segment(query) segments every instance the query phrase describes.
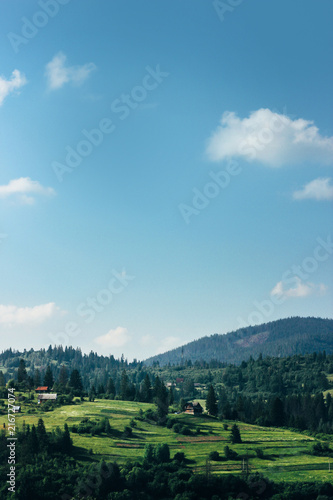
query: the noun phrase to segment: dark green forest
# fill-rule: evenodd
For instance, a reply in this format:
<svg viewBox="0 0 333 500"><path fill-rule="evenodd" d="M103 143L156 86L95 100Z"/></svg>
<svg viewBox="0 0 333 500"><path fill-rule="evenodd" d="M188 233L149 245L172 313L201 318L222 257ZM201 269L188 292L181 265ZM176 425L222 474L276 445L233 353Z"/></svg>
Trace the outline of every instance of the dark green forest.
<svg viewBox="0 0 333 500"><path fill-rule="evenodd" d="M152 364L157 361L161 366L167 364L180 364L184 358L193 361L210 361L214 359L221 362L240 364L243 360L247 360L251 357L257 358L260 353L264 356L284 357L296 354L304 354L314 352L319 352L324 350L329 354L333 353L333 319L291 317L255 326L241 328L236 331L225 334L216 334L200 338L185 345L162 354L157 355L146 360L146 364Z"/></svg>

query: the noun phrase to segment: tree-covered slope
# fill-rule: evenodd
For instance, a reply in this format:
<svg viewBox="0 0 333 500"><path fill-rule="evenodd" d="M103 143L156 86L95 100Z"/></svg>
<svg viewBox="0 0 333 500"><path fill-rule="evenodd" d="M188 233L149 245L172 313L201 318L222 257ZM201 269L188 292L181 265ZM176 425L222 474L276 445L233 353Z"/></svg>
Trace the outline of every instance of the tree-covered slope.
<svg viewBox="0 0 333 500"><path fill-rule="evenodd" d="M182 360L190 360L194 362L198 360L208 361L215 359L221 362L240 364L243 360L248 360L251 356L256 359L261 352L263 356L283 357L298 354L326 351L327 355L333 353L333 319L293 317L251 327L243 328L225 335L217 334L204 337L180 347L148 359L144 362L149 365L158 361L160 365L173 364L181 364Z"/></svg>

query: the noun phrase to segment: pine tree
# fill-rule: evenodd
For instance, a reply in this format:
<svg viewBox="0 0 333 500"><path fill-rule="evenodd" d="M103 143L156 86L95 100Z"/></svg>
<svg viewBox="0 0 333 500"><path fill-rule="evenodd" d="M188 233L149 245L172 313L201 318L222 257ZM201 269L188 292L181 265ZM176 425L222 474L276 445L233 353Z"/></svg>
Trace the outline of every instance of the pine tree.
<svg viewBox="0 0 333 500"><path fill-rule="evenodd" d="M151 402L151 384L150 379L148 374L147 373L142 383L142 395L141 397L143 402Z"/></svg>
<svg viewBox="0 0 333 500"><path fill-rule="evenodd" d="M231 441L233 444L242 443L240 432L238 427L237 424L235 424L232 426L231 433Z"/></svg>
<svg viewBox="0 0 333 500"><path fill-rule="evenodd" d="M217 416L218 410L218 408L215 393L214 389L212 385L209 386L207 397L206 400L206 408L209 414L213 416Z"/></svg>
<svg viewBox="0 0 333 500"><path fill-rule="evenodd" d="M114 382L112 378L110 376L107 383L107 391L108 395L113 395L113 398L116 394L116 391Z"/></svg>
<svg viewBox="0 0 333 500"><path fill-rule="evenodd" d="M163 382L156 376L154 387L154 392L155 396L154 401L157 407L158 418L158 422L161 426L165 424L167 413L168 415L169 397L168 392Z"/></svg>
<svg viewBox="0 0 333 500"><path fill-rule="evenodd" d="M68 381L68 371L66 367L67 366L62 365L60 369L58 381L58 383L63 391L63 388L64 390L66 386Z"/></svg>
<svg viewBox="0 0 333 500"><path fill-rule="evenodd" d="M284 413L284 409L282 400L278 397L277 397L272 401L271 408L271 415L272 425L275 426L282 426L284 423L284 418L285 420Z"/></svg>
<svg viewBox="0 0 333 500"><path fill-rule="evenodd" d="M83 386L80 373L79 372L77 369L74 369L71 373L69 383L70 388L74 390L77 394L83 391Z"/></svg>
<svg viewBox="0 0 333 500"><path fill-rule="evenodd" d="M72 441L68 427L67 423L65 423L64 426L64 431L62 441L62 449L64 452L69 454L71 451L73 442Z"/></svg>
<svg viewBox="0 0 333 500"><path fill-rule="evenodd" d="M121 378L120 387L120 395L122 400L126 400L128 395L129 384L129 380L125 370L123 370Z"/></svg>
<svg viewBox="0 0 333 500"><path fill-rule="evenodd" d="M40 386L41 384L41 380L40 371L37 369L35 369L34 372L34 376L33 381L34 379L34 384L36 388Z"/></svg>
<svg viewBox="0 0 333 500"><path fill-rule="evenodd" d="M25 366L25 361L22 359L20 359L19 364L17 375L18 382L21 383L25 381L27 377L27 372Z"/></svg>
<svg viewBox="0 0 333 500"><path fill-rule="evenodd" d="M44 380L44 386L47 386L49 389L53 387L54 381L52 371L50 365L48 365L45 373Z"/></svg>

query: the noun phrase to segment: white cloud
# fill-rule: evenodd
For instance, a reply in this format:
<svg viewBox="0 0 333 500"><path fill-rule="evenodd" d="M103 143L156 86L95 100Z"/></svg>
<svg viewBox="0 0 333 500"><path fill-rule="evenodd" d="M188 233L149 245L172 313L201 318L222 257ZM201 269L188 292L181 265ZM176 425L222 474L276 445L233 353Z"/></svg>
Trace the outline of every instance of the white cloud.
<svg viewBox="0 0 333 500"><path fill-rule="evenodd" d="M105 348L114 348L121 347L127 344L131 339L131 337L126 328L118 326L116 329L111 329L107 334L97 337L95 340L96 343Z"/></svg>
<svg viewBox="0 0 333 500"><path fill-rule="evenodd" d="M33 204L35 201L35 196L41 195L42 196L51 196L55 194L54 188L47 187L43 187L38 181L34 181L27 177L23 177L11 180L7 185L0 185L0 198L14 197L24 204Z"/></svg>
<svg viewBox="0 0 333 500"><path fill-rule="evenodd" d="M62 312L58 306L52 301L51 303L44 304L32 307L19 307L12 305L0 305L0 324L4 324L10 326L17 324L41 323L54 316Z"/></svg>
<svg viewBox="0 0 333 500"><path fill-rule="evenodd" d="M293 120L286 115L273 112L269 109L262 108L251 113L249 117L241 119L233 112L225 112L222 117L221 122L208 141L206 151L210 160L218 161L233 157L238 157L250 161L256 160L270 167L277 167L288 164L295 164L305 162L314 162L318 164L333 164L333 137L325 137L321 135L312 121L301 119Z"/></svg>
<svg viewBox="0 0 333 500"><path fill-rule="evenodd" d="M1 106L5 98L12 92L19 89L20 87L24 86L27 82L26 77L19 70L15 69L12 73L11 78L8 80L0 76L0 106Z"/></svg>
<svg viewBox="0 0 333 500"><path fill-rule="evenodd" d="M48 81L48 85L49 89L54 90L60 88L67 83L71 83L78 85L82 84L88 77L92 71L96 69L95 63L88 63L81 66L66 66L66 55L60 52L55 55L53 59L46 65L46 69L45 73Z"/></svg>
<svg viewBox="0 0 333 500"><path fill-rule="evenodd" d="M275 286L270 293L274 296L278 296L288 298L297 298L306 297L313 294L317 294L321 295L325 293L327 289L326 285L322 284L316 285L310 282L303 282L299 277L294 278L295 283L294 286L288 288L283 281L278 282Z"/></svg>
<svg viewBox="0 0 333 500"><path fill-rule="evenodd" d="M307 184L300 190L294 192L292 197L296 200L311 199L320 201L321 200L329 200L333 199L333 186L331 183L331 178L317 178Z"/></svg>

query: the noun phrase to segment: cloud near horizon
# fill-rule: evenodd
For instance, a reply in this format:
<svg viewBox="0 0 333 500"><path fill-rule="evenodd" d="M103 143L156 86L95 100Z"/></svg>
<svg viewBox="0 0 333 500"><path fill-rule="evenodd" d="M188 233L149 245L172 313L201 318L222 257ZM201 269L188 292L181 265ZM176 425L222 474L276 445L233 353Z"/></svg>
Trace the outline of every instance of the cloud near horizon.
<svg viewBox="0 0 333 500"><path fill-rule="evenodd" d="M9 326L21 324L31 324L41 323L59 314L65 313L53 302L50 303L39 305L32 307L20 307L13 305L0 305L0 324Z"/></svg>
<svg viewBox="0 0 333 500"><path fill-rule="evenodd" d="M314 294L318 295L322 295L327 291L327 286L322 283L318 285L316 285L310 282L304 282L298 277L294 277L295 285L291 287L287 288L285 283L282 281L278 282L275 286L271 291L270 294L274 296L278 296L286 298L300 298L309 296Z"/></svg>
<svg viewBox="0 0 333 500"><path fill-rule="evenodd" d="M319 201L326 200L333 200L333 186L331 182L333 180L330 178L318 178L304 185L302 189L294 192L293 195L293 199L298 200L310 199Z"/></svg>
<svg viewBox="0 0 333 500"><path fill-rule="evenodd" d="M27 80L24 74L19 71L20 70L15 69L12 73L11 78L7 81L4 77L0 76L0 106L2 105L5 98L12 92L19 89L27 83Z"/></svg>
<svg viewBox="0 0 333 500"><path fill-rule="evenodd" d="M55 195L55 189L48 187L43 187L38 181L34 181L28 177L23 177L11 180L7 185L0 185L0 198L5 198L14 197L19 200L23 204L33 204L35 201L35 197L39 195L44 196L51 196Z"/></svg>
<svg viewBox="0 0 333 500"><path fill-rule="evenodd" d="M71 83L75 85L80 85L89 77L90 73L96 69L95 63L88 63L81 66L66 66L66 62L67 58L65 54L60 51L46 66L45 74L48 82L48 88L51 90L59 89L67 83Z"/></svg>
<svg viewBox="0 0 333 500"><path fill-rule="evenodd" d="M274 112L269 109L262 108L251 113L249 117L241 119L235 112L228 112L223 113L220 124L208 140L206 152L210 161L219 161L233 157L237 157L250 162L255 160L270 167L280 167L284 165L297 164L304 162L313 162L318 164L329 165L333 163L333 137L324 137L320 133L314 122L300 118L294 120L285 115Z"/></svg>
<svg viewBox="0 0 333 500"><path fill-rule="evenodd" d="M126 328L119 326L117 328L109 330L109 332L104 335L98 337L94 339L96 343L102 347L106 348L110 348L123 347L131 340L131 336Z"/></svg>

